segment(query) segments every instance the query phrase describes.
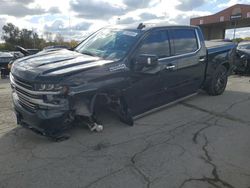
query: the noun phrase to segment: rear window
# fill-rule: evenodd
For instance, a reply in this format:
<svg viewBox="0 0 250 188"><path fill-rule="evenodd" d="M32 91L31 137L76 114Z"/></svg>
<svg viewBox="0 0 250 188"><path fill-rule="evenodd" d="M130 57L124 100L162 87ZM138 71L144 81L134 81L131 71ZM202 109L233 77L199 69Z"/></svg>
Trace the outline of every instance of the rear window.
<svg viewBox="0 0 250 188"><path fill-rule="evenodd" d="M198 42L196 36L195 30L193 29L175 29L173 33L174 43L175 55L186 54L186 53L195 52L198 48Z"/></svg>

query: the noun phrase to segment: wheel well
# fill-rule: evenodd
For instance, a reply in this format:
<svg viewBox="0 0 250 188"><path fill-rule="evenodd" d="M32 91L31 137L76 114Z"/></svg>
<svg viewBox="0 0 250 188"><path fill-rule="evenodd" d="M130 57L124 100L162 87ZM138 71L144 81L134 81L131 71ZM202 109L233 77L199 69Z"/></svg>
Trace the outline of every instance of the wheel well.
<svg viewBox="0 0 250 188"><path fill-rule="evenodd" d="M97 94L92 102L92 108L94 112L96 109L96 107L104 107L102 106L111 107L115 107L121 106L127 110L128 108L125 98L123 96L119 95L116 93L99 93L101 94Z"/></svg>
<svg viewBox="0 0 250 188"><path fill-rule="evenodd" d="M97 108L106 106L106 107L113 104L119 104L119 99L120 99L119 95L116 94L118 93L112 92L102 92L104 93L99 93L94 96L92 102L92 107L91 107L93 111L95 111L97 106Z"/></svg>
<svg viewBox="0 0 250 188"><path fill-rule="evenodd" d="M221 65L227 68L227 70L229 70L230 66L228 62L224 63Z"/></svg>

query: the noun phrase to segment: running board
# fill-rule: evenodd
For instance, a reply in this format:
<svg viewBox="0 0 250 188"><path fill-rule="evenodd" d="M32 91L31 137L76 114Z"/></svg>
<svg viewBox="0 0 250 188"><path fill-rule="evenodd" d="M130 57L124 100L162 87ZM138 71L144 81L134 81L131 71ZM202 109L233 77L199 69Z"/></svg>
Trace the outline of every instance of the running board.
<svg viewBox="0 0 250 188"><path fill-rule="evenodd" d="M138 115L133 117L133 120L136 120L141 118L145 116L161 110L162 109L173 105L180 102L190 98L198 94L198 92L195 93L182 98L178 99L174 101L161 106L150 110Z"/></svg>

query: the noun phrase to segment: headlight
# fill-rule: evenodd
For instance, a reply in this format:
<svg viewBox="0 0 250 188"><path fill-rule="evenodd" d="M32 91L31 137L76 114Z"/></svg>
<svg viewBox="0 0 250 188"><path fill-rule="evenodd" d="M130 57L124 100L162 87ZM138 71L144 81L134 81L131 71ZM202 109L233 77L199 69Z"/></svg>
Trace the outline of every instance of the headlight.
<svg viewBox="0 0 250 188"><path fill-rule="evenodd" d="M39 91L58 91L62 90L63 87L61 85L57 84L36 84L35 87L36 90Z"/></svg>

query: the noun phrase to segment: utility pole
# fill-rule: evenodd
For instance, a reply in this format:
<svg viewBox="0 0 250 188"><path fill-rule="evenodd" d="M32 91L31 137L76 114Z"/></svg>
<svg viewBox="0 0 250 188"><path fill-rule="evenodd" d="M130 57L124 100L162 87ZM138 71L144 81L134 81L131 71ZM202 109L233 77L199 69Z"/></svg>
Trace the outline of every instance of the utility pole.
<svg viewBox="0 0 250 188"><path fill-rule="evenodd" d="M36 44L35 43L35 37L34 28L32 28L33 41L33 48L35 49Z"/></svg>
<svg viewBox="0 0 250 188"><path fill-rule="evenodd" d="M69 13L69 36L72 37L71 33L72 33L71 25L71 21L70 12ZM71 37L70 41L72 39Z"/></svg>
<svg viewBox="0 0 250 188"><path fill-rule="evenodd" d="M236 31L237 21L235 21L234 24L234 28L233 39L235 39L236 35Z"/></svg>

